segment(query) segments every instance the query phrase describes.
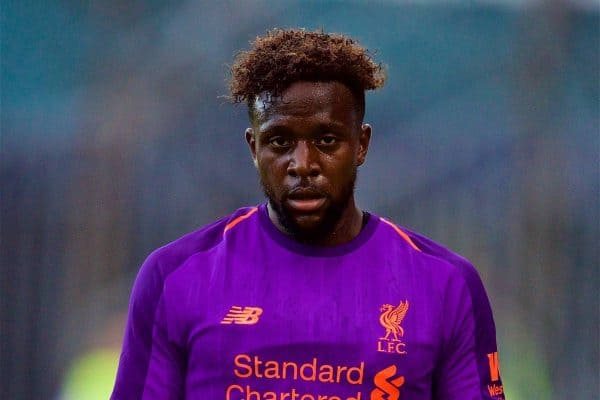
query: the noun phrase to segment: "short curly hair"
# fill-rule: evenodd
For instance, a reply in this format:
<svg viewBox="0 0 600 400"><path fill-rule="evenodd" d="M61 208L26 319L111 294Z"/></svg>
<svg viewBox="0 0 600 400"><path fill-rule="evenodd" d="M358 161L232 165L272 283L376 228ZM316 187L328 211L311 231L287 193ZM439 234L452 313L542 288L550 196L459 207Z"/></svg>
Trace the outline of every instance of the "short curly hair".
<svg viewBox="0 0 600 400"><path fill-rule="evenodd" d="M312 81L338 81L347 86L360 99L364 110L364 92L384 86L385 72L382 65L374 62L370 53L351 38L338 34L331 34L320 31L308 31L301 29L280 29L276 28L257 38L251 43L251 49L238 54L231 68L231 76L229 87L231 100L236 103L246 102L252 108L256 97L266 93L269 98L278 96L293 83L301 80Z"/></svg>

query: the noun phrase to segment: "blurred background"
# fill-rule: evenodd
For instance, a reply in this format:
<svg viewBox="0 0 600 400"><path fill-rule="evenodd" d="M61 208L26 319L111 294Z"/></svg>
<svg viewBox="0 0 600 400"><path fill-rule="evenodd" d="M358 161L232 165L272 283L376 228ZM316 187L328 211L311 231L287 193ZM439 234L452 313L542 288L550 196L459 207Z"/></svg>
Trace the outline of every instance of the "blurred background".
<svg viewBox="0 0 600 400"><path fill-rule="evenodd" d="M245 1L5 1L1 5L1 254L0 399L69 399L106 398L114 378L129 293L140 264L152 250L242 206L264 201L242 134L247 124L245 106L231 106L225 98L229 64L238 50L247 49L249 41L273 27L301 27L343 33L361 41L388 69L388 82L382 90L368 94L366 120L373 125L374 135L367 163L359 172L358 195L361 206L426 235L472 260L482 276L495 312L502 374L508 399L586 399L599 398L599 114L599 4L596 0L562 1Z"/></svg>

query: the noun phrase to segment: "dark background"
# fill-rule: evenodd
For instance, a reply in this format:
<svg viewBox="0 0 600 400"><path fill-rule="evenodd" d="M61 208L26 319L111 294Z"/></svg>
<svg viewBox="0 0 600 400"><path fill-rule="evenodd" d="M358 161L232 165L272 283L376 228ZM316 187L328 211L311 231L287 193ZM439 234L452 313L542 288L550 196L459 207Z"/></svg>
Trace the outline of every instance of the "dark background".
<svg viewBox="0 0 600 400"><path fill-rule="evenodd" d="M69 398L69 371L79 357L94 348L118 349L129 292L140 263L151 250L238 208L263 201L242 133L247 125L245 107L230 105L225 98L228 66L237 52L270 27L304 27L348 34L376 53L375 58L387 65L389 78L384 88L367 96L367 119L375 130L367 163L359 172L358 195L360 206L424 234L469 258L481 273L495 312L503 379L508 399L589 399L598 397L599 331L599 10L597 1L546 2L491 1L477 2L399 1L351 2L245 1L92 1L3 1L1 8L1 256L1 399Z"/></svg>

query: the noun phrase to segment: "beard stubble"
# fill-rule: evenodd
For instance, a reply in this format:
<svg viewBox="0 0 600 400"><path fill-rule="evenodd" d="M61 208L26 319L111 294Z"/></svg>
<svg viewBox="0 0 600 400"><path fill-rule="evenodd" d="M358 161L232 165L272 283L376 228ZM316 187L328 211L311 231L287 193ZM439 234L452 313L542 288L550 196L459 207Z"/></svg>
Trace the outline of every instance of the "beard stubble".
<svg viewBox="0 0 600 400"><path fill-rule="evenodd" d="M355 186L357 175L357 169L354 168L349 182L344 187L340 194L339 199L335 200L330 197L327 193L323 193L330 202L325 210L323 219L315 226L309 229L303 228L299 226L285 205L287 198L285 193L281 198L277 198L272 188L260 177L260 183L263 191L276 215L279 222L289 235L300 242L309 243L317 243L333 233L354 194ZM312 188L322 193L323 192L308 184L297 185L304 188ZM286 193L291 192L290 188Z"/></svg>

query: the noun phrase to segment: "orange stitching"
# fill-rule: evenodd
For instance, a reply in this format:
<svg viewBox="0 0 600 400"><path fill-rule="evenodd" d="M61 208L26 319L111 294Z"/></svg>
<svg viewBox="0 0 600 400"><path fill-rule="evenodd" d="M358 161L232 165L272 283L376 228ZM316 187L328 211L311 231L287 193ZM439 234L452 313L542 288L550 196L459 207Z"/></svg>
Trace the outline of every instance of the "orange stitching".
<svg viewBox="0 0 600 400"><path fill-rule="evenodd" d="M223 237L227 231L231 229L240 222L248 218L258 210L258 209L259 208L255 207L250 210L250 211L243 215L236 218L225 226L223 233Z"/></svg>
<svg viewBox="0 0 600 400"><path fill-rule="evenodd" d="M407 234L394 224L392 222L388 221L382 217L380 217L381 220L390 226L405 240L417 251L421 251L411 239Z"/></svg>

